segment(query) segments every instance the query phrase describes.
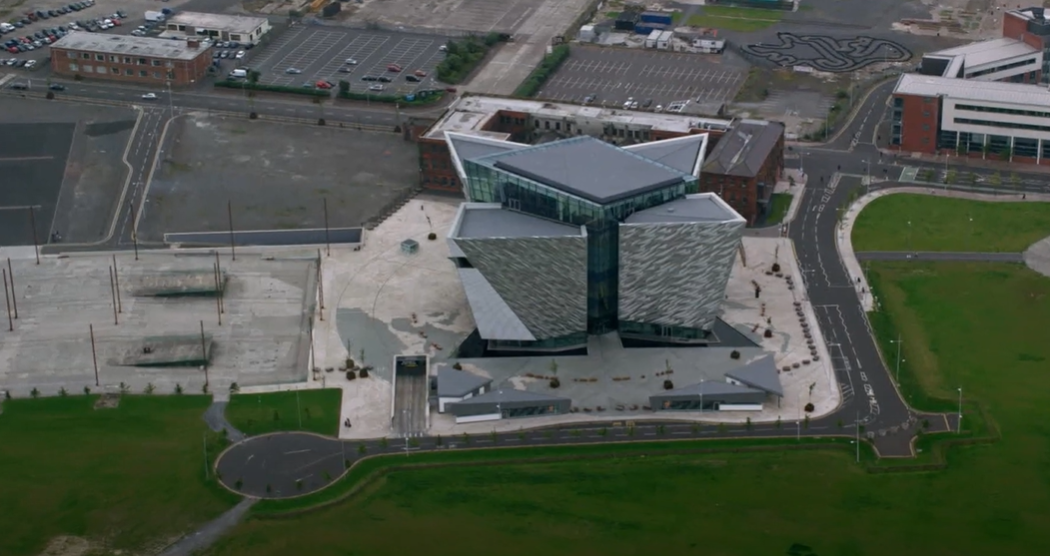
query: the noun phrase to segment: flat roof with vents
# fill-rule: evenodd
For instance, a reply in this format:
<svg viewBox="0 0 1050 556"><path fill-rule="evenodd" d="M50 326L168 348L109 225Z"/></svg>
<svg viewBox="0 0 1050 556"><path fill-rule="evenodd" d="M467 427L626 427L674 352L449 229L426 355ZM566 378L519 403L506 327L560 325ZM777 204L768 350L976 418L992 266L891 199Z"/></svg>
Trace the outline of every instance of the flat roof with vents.
<svg viewBox="0 0 1050 556"><path fill-rule="evenodd" d="M51 49L64 49L103 54L113 54L177 60L193 60L209 51L206 47L190 47L187 41L141 37L126 35L108 35L100 33L72 32L51 45Z"/></svg>

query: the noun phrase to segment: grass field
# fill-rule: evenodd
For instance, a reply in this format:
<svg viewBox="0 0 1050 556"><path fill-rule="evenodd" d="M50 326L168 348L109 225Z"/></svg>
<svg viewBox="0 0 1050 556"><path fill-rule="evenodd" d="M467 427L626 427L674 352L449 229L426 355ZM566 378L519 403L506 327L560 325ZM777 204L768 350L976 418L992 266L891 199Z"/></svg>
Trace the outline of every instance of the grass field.
<svg viewBox="0 0 1050 556"><path fill-rule="evenodd" d="M93 409L96 395L4 401L0 425L0 554L7 556L36 556L56 536L84 537L100 554L145 547L157 548L235 504L235 498L212 482L204 480L204 440L207 435L209 455L214 457L222 447L220 438L207 430L201 417L212 398L201 396L124 396L117 409Z"/></svg>
<svg viewBox="0 0 1050 556"><path fill-rule="evenodd" d="M317 555L474 554L498 545L501 554L629 554L650 553L743 555L787 553L793 544L806 545L819 555L952 554L1024 555L1050 553L1050 504L1050 427L1045 410L1050 394L1050 280L1013 265L872 263L872 283L887 310L872 321L882 341L904 334L904 390L924 405L954 407L957 386L963 386L966 397L979 399L999 424L1004 438L995 445L955 448L949 454L949 470L940 473L868 475L843 451L744 453L636 458L406 470L387 475L351 501L293 519L248 521L207 553L212 556L277 556L295 550ZM435 542L450 530L469 532L449 542ZM930 396L913 394L919 383L930 390Z"/></svg>
<svg viewBox="0 0 1050 556"><path fill-rule="evenodd" d="M1034 242L1050 235L1050 203L1028 203L984 202L924 195L894 194L875 199L863 209L854 224L852 239L854 251L960 251L983 252L1022 252Z"/></svg>
<svg viewBox="0 0 1050 556"><path fill-rule="evenodd" d="M227 420L238 429L248 435L255 435L278 431L299 430L334 436L338 434L342 389L323 389L261 394L233 394L225 412Z"/></svg>
<svg viewBox="0 0 1050 556"><path fill-rule="evenodd" d="M793 196L785 193L772 194L770 203L770 207L768 216L765 222L766 225L773 225L780 224L786 216L792 202Z"/></svg>
<svg viewBox="0 0 1050 556"><path fill-rule="evenodd" d="M690 26L721 29L730 31L749 32L761 30L780 22L783 16L783 12L778 10L766 10L762 9L712 6L704 6L701 14L689 16L686 23Z"/></svg>

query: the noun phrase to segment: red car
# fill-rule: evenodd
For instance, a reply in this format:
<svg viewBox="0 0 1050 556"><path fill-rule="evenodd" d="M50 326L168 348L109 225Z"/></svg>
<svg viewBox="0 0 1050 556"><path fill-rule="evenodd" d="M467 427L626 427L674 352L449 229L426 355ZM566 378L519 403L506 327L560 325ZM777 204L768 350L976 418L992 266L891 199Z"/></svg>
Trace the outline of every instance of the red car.
<svg viewBox="0 0 1050 556"><path fill-rule="evenodd" d="M331 89L333 88L333 84L329 82L325 81L322 80L315 83L315 87L319 89Z"/></svg>
<svg viewBox="0 0 1050 556"><path fill-rule="evenodd" d="M14 53L16 54L20 52L20 51L17 47L13 47L13 46L7 49L10 53Z"/></svg>
<svg viewBox="0 0 1050 556"><path fill-rule="evenodd" d="M387 70L391 72L400 72L402 71L402 67L396 64L392 64L388 65Z"/></svg>
<svg viewBox="0 0 1050 556"><path fill-rule="evenodd" d="M422 70L416 70L414 73L415 76L422 78L427 76L427 72L426 72Z"/></svg>

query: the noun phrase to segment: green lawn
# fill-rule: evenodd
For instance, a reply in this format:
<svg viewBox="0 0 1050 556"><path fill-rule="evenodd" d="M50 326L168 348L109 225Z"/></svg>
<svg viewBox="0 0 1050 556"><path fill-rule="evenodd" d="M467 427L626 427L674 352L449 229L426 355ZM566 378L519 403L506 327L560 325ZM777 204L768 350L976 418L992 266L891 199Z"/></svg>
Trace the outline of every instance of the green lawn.
<svg viewBox="0 0 1050 556"><path fill-rule="evenodd" d="M961 251L984 252L1021 252L1033 243L1050 235L1050 203L1026 203L984 202L934 196L907 194L894 194L875 199L863 209L854 224L852 239L854 251Z"/></svg>
<svg viewBox="0 0 1050 556"><path fill-rule="evenodd" d="M718 6L704 6L701 14L690 16L687 20L687 25L696 27L715 28L729 31L750 32L761 30L780 22L784 12L777 10L768 10L752 8L723 7Z"/></svg>
<svg viewBox="0 0 1050 556"><path fill-rule="evenodd" d="M92 409L97 396L72 396L65 398L24 399L3 402L0 429L0 554L7 556L36 556L53 537L69 535L86 538L104 553L165 545L171 540L232 506L237 499L204 477L204 438L208 439L209 456L215 456L222 447L222 439L207 431L202 415L212 398L201 396L124 396L117 409Z"/></svg>
<svg viewBox="0 0 1050 556"><path fill-rule="evenodd" d="M769 213L764 224L769 225L773 225L780 224L786 216L791 204L793 197L791 194L783 193L772 194L770 204Z"/></svg>
<svg viewBox="0 0 1050 556"><path fill-rule="evenodd" d="M248 435L255 435L278 431L299 430L334 436L338 434L342 391L338 389L322 389L260 394L233 394L225 413L227 420L239 430Z"/></svg>
<svg viewBox="0 0 1050 556"><path fill-rule="evenodd" d="M943 402L918 394L922 405L954 407L957 386L962 384L967 399L978 398L997 421L1004 438L994 445L953 448L947 472L870 475L854 464L848 451L745 453L636 457L603 460L402 470L390 473L347 502L293 519L247 521L207 553L212 556L275 556L296 552L323 555L475 554L498 547L501 555L562 554L632 555L642 553L745 555L786 553L796 542L821 555L1050 554L1050 431L1045 415L1050 391L1050 280L1013 265L872 263L872 283L889 315L880 313L873 323L884 342L901 330L905 339L903 376L909 396L920 383ZM437 542L450 531L462 531L452 542Z"/></svg>

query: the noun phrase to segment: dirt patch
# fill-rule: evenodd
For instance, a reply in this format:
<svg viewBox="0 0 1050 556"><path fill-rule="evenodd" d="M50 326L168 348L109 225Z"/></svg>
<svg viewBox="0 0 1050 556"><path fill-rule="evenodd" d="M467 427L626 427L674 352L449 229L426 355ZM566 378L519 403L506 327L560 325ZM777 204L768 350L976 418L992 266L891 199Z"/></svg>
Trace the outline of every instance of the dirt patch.
<svg viewBox="0 0 1050 556"><path fill-rule="evenodd" d="M82 537L70 536L59 536L53 538L38 556L85 556L89 554L94 554L99 552L102 547L98 544Z"/></svg>
<svg viewBox="0 0 1050 556"><path fill-rule="evenodd" d="M113 409L119 407L120 398L120 394L104 394L94 403L94 409Z"/></svg>

